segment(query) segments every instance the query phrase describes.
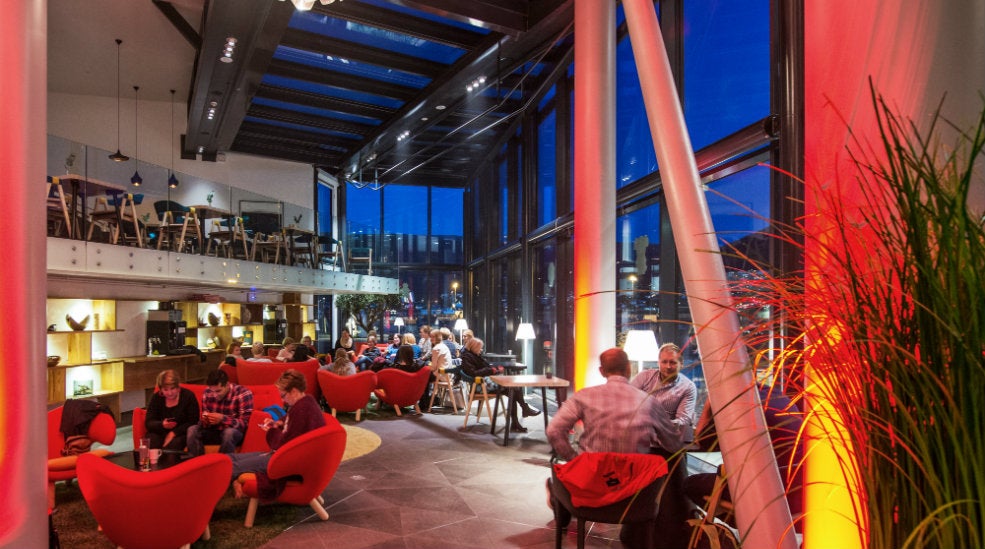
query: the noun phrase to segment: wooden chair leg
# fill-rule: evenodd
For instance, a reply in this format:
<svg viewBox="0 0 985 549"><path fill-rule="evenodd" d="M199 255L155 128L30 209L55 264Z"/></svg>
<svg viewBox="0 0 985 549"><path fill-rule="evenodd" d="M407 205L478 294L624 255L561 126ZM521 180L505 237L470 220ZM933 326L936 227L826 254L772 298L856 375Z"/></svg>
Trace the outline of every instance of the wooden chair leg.
<svg viewBox="0 0 985 549"><path fill-rule="evenodd" d="M321 503L320 504L317 497L309 502L310 507L314 510L319 518L324 521L328 519L329 515Z"/></svg>
<svg viewBox="0 0 985 549"><path fill-rule="evenodd" d="M211 534L210 529L208 524L207 523L204 531L201 537L201 539L207 541L211 539Z"/></svg>
<svg viewBox="0 0 985 549"><path fill-rule="evenodd" d="M332 408L331 412L333 417L337 417L337 410L334 408Z"/></svg>
<svg viewBox="0 0 985 549"><path fill-rule="evenodd" d="M355 413L355 418L356 422L359 422L360 420L362 409L357 409Z"/></svg>
<svg viewBox="0 0 985 549"><path fill-rule="evenodd" d="M402 414L400 407L396 405L393 405L394 409L397 416L401 418Z"/></svg>
<svg viewBox="0 0 985 549"><path fill-rule="evenodd" d="M244 524L245 528L252 528L254 523L256 511L258 506L259 500L258 498L251 498L248 506L246 518Z"/></svg>

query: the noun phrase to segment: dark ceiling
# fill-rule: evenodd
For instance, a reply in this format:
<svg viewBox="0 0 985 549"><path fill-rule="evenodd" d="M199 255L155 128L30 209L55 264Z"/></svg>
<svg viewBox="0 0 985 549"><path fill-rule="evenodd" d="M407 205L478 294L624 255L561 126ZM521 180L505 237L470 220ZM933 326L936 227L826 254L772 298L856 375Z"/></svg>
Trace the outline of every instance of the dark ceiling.
<svg viewBox="0 0 985 549"><path fill-rule="evenodd" d="M220 152L233 151L313 164L342 179L359 183L464 186L479 165L504 142L524 108L543 97L552 75L568 66L571 60L572 0L338 0L326 5L316 2L313 11L296 11L291 2L264 0L212 0L206 3L199 33L188 27L182 32L198 51L190 99L188 130L183 149L186 155L200 154L208 161ZM231 62L220 62L229 37L236 38ZM155 4L167 15L169 2L155 0ZM175 12L169 17L178 28L184 22ZM465 85L475 82L479 85L470 92Z"/></svg>

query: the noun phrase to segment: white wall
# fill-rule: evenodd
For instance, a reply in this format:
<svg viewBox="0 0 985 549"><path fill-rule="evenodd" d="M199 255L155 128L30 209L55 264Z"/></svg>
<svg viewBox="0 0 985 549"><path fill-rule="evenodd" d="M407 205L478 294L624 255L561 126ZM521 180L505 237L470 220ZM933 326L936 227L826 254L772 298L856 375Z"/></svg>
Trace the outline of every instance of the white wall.
<svg viewBox="0 0 985 549"><path fill-rule="evenodd" d="M180 136L186 129L186 104L175 103L174 137L171 141L174 149L174 171L252 192L311 209L314 176L312 165L227 152L224 162L210 162L180 159ZM57 93L48 93L48 134L111 151L117 150L117 98ZM136 130L139 141L139 160L167 168L171 165L171 148L169 144L171 105L167 102L140 100L138 108L139 125ZM134 157L134 102L132 90L128 90L130 97L122 97L120 105L120 149L128 156ZM100 177L99 167L90 164L90 177L128 185L128 177L120 182L116 174ZM188 200L189 203L203 203L205 193L201 191L202 197ZM187 193L194 193L196 189L187 189Z"/></svg>

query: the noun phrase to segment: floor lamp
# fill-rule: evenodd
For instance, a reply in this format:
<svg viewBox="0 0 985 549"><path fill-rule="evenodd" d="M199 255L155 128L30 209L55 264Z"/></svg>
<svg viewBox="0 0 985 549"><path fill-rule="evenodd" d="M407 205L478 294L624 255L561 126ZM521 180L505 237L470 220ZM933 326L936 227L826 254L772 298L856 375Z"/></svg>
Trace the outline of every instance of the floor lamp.
<svg viewBox="0 0 985 549"><path fill-rule="evenodd" d="M529 346L529 341L536 339L534 329L531 323L527 323L521 322L517 329L515 340L523 342L523 355L524 363L529 369L533 365L527 361L528 355L527 347Z"/></svg>
<svg viewBox="0 0 985 549"><path fill-rule="evenodd" d="M399 335L402 331L402 327L404 326L404 322L402 318L403 317L396 317L394 321L394 326L398 327L398 333Z"/></svg>
<svg viewBox="0 0 985 549"><path fill-rule="evenodd" d="M632 376L635 376L642 367L642 362L647 361L657 360L659 356L659 347L654 333L650 330L630 330L627 334L623 348L631 361L637 361L640 363L638 368L633 368Z"/></svg>
<svg viewBox="0 0 985 549"><path fill-rule="evenodd" d="M458 318L455 322L453 329L459 332L459 336L458 343L459 345L463 344L462 337L463 332L468 329L468 325L467 321L463 318Z"/></svg>

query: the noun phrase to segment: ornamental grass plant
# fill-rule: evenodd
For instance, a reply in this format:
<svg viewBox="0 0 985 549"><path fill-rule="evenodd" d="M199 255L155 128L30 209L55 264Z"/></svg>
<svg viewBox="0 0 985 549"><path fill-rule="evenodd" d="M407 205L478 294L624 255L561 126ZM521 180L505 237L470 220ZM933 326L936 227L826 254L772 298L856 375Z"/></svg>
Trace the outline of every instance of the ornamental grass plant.
<svg viewBox="0 0 985 549"><path fill-rule="evenodd" d="M743 317L744 335L753 355L785 374L788 392L796 394L826 430L823 436L840 449L845 481L858 499L856 508L844 511L858 524L861 546L876 549L970 548L985 547L985 233L983 212L969 210L969 198L985 193L982 165L985 142L985 110L968 132L946 121L937 109L927 130L897 116L873 89L872 95L879 133L873 145L854 134L848 151L855 169L854 179L813 186L806 218L794 226L774 226L774 234L803 249L806 260L804 273L769 276L766 267L758 266L735 287L736 308ZM957 135L953 144L944 145L944 135ZM854 193L858 201L844 199Z"/></svg>

